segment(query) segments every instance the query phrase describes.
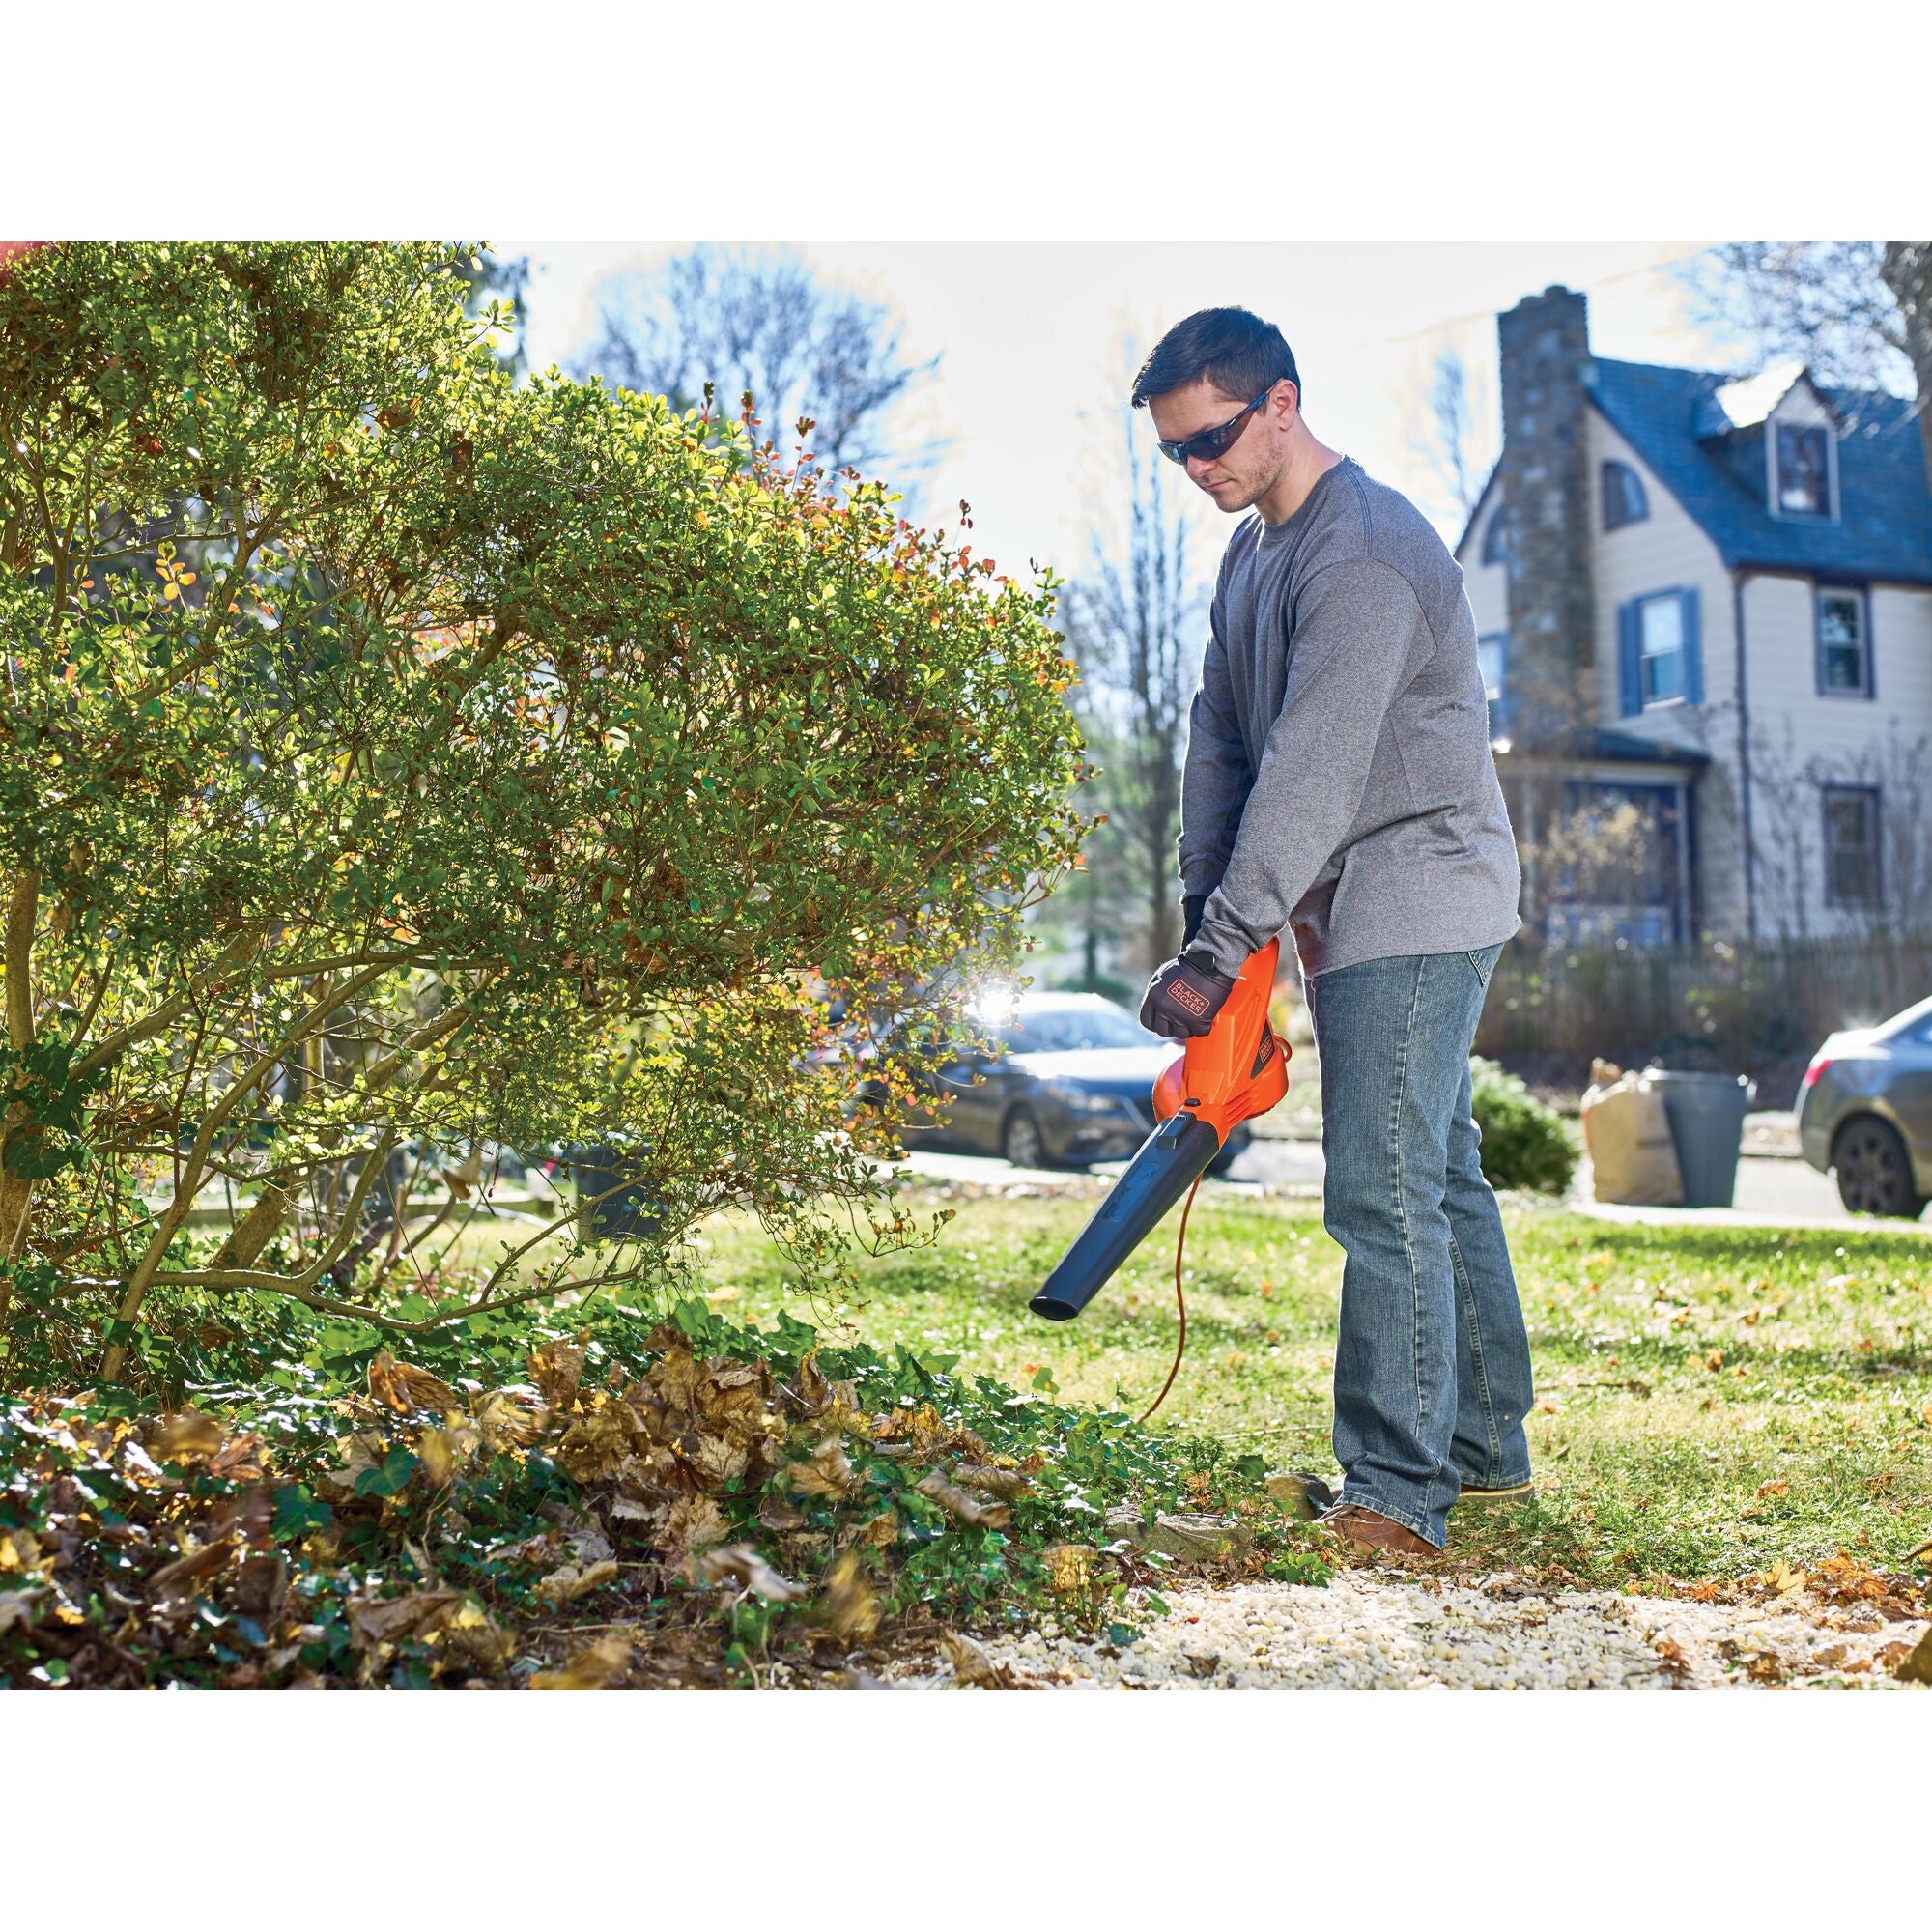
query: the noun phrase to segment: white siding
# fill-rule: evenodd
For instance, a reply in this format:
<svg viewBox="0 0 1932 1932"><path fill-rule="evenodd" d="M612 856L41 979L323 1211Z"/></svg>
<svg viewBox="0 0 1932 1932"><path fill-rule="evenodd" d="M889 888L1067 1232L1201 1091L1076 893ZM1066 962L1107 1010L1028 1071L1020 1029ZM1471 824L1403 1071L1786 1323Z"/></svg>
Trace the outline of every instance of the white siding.
<svg viewBox="0 0 1932 1932"><path fill-rule="evenodd" d="M1873 584L1868 597L1874 696L1825 696L1818 691L1814 582L1799 576L1751 576L1745 586L1747 670L1751 731L1760 931L1827 934L1862 925L1862 916L1827 906L1823 869L1823 783L1876 784L1888 837L1884 883L1890 915L1897 918L1928 886L1924 846L1932 832L1932 781L1925 740L1932 732L1932 591Z"/></svg>
<svg viewBox="0 0 1932 1932"><path fill-rule="evenodd" d="M1624 735L1702 751L1713 759L1697 785L1697 908L1701 926L1722 936L1736 936L1744 930L1743 867L1737 779L1736 655L1731 582L1717 547L1616 429L1594 408L1587 412L1592 570L1595 595L1595 660L1599 722ZM1642 594L1688 587L1698 590L1704 703L1670 702L1625 718L1620 705L1618 607ZM1620 461L1635 472L1643 486L1650 513L1645 519L1606 532L1603 527L1602 465Z"/></svg>
<svg viewBox="0 0 1932 1932"><path fill-rule="evenodd" d="M1499 484L1492 484L1487 493L1488 498L1456 556L1461 567L1479 637L1503 633L1507 627L1507 571L1501 562L1485 565L1480 561L1492 523L1502 510L1502 492Z"/></svg>

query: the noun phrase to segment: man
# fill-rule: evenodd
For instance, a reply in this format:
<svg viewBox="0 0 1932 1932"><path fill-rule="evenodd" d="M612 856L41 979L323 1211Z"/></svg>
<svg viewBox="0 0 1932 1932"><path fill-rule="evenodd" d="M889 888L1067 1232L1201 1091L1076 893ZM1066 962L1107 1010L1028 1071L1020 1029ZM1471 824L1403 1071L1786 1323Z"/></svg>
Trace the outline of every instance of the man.
<svg viewBox="0 0 1932 1932"><path fill-rule="evenodd" d="M1518 929L1519 865L1492 756L1473 619L1458 565L1416 508L1308 430L1295 360L1278 328L1236 307L1197 312L1165 335L1137 376L1131 401L1150 410L1162 448L1224 512L1244 512L1219 570L1185 760L1179 859L1185 919L1183 952L1150 980L1142 1022L1172 1038L1207 1032L1248 954L1292 926L1304 979L1321 1073L1325 1225L1346 1253L1334 1385L1333 1451L1346 1473L1339 1501L1321 1519L1354 1545L1427 1557L1445 1547L1447 1512L1460 1496L1527 1494L1531 1373L1525 1333L1496 1199L1481 1174L1467 1064L1488 982L1503 944Z"/></svg>

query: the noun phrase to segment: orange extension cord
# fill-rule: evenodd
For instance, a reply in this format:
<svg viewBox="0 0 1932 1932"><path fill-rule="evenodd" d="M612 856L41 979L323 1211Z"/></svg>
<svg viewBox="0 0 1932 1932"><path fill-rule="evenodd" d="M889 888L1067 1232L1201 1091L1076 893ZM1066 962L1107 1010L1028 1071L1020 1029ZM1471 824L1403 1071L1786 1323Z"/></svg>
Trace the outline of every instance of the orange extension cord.
<svg viewBox="0 0 1932 1932"><path fill-rule="evenodd" d="M1186 1313L1182 1281L1182 1258L1188 1218L1201 1177L1197 1176L1188 1193L1178 1234L1175 1263L1175 1283L1179 1324L1176 1354L1165 1383L1153 1402L1139 1419L1144 1425L1160 1406L1174 1383L1183 1357L1186 1338Z"/></svg>

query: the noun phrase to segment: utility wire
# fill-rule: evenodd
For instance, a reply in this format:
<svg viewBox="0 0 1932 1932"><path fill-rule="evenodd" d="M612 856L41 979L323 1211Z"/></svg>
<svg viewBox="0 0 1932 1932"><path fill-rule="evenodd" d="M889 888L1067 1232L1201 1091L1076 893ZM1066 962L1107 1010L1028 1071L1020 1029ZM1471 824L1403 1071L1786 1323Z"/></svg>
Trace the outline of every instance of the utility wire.
<svg viewBox="0 0 1932 1932"><path fill-rule="evenodd" d="M1639 276L1648 275L1696 260L1710 252L1709 245L1683 255L1601 276L1577 285L1581 292L1588 292ZM1384 338L1389 343L1410 342L1435 335L1442 330L1471 323L1492 321L1496 313L1494 309L1482 309L1442 319L1419 328Z"/></svg>

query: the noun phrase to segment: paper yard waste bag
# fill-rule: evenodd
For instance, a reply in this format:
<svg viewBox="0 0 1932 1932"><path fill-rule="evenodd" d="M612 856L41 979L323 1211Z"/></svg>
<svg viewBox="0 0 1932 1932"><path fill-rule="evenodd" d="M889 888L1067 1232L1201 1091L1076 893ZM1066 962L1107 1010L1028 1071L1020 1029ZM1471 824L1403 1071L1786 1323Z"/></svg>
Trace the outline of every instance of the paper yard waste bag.
<svg viewBox="0 0 1932 1932"><path fill-rule="evenodd" d="M1580 1115L1586 1148L1592 1162L1595 1199L1604 1202L1662 1206L1681 1205L1684 1195L1681 1173L1662 1093L1638 1073L1626 1074L1612 1063L1593 1061L1592 1083L1581 1100Z"/></svg>

